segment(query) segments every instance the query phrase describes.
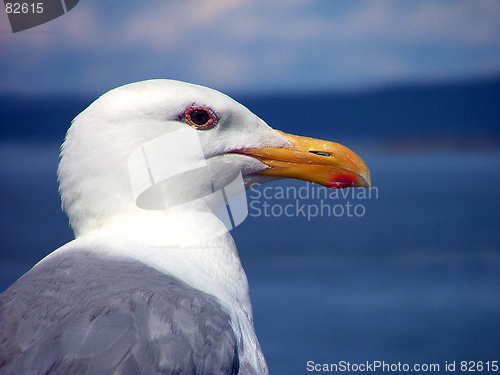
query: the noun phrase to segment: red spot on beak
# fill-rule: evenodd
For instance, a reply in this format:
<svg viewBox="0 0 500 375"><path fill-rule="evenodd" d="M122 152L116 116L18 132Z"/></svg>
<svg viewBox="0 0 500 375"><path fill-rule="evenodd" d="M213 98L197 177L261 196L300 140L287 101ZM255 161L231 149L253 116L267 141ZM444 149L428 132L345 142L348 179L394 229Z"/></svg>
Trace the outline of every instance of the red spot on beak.
<svg viewBox="0 0 500 375"><path fill-rule="evenodd" d="M346 173L339 173L333 175L329 185L330 188L338 189L350 187L355 186L357 186L359 182L359 178L356 176L352 174Z"/></svg>

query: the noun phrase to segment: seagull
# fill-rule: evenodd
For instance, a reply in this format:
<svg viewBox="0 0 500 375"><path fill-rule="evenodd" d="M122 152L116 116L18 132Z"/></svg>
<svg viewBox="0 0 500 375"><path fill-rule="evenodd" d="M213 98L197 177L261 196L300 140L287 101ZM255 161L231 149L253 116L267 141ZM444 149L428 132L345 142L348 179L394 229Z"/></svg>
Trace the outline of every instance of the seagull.
<svg viewBox="0 0 500 375"><path fill-rule="evenodd" d="M63 210L68 216L76 238L49 254L0 295L0 374L268 374L267 365L255 332L247 278L224 216L213 208L214 196L223 196L224 208L242 191L254 185L282 178L295 178L320 184L332 188L371 187L370 170L358 155L338 143L287 134L272 128L241 104L216 90L179 81L159 79L128 84L106 92L73 120L61 149L58 177Z"/></svg>

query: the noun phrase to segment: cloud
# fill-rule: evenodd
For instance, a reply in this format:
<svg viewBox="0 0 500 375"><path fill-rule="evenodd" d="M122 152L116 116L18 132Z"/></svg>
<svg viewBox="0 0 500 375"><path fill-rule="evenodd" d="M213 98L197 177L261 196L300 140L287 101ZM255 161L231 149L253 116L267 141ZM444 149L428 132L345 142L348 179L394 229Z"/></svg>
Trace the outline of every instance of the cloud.
<svg viewBox="0 0 500 375"><path fill-rule="evenodd" d="M73 89L99 92L126 82L155 77L176 78L209 85L223 90L346 89L393 82L415 81L442 77L450 79L475 75L500 73L500 3L494 0L462 1L424 1L404 2L392 0L336 2L301 0L252 1L206 0L179 0L124 3L82 0L71 12L51 22L28 31L15 34L4 32L0 34L2 52L0 89L41 90Z"/></svg>

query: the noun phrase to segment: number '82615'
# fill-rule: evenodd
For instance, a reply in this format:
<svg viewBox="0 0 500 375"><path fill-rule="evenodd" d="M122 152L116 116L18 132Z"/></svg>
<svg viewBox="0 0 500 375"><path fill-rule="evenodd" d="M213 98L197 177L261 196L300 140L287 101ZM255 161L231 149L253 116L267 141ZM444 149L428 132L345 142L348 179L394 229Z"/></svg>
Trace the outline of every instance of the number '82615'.
<svg viewBox="0 0 500 375"><path fill-rule="evenodd" d="M14 2L12 3L5 3L6 11L7 14L26 14L31 13L33 14L37 13L39 14L43 13L43 2L29 4L27 3L22 3Z"/></svg>

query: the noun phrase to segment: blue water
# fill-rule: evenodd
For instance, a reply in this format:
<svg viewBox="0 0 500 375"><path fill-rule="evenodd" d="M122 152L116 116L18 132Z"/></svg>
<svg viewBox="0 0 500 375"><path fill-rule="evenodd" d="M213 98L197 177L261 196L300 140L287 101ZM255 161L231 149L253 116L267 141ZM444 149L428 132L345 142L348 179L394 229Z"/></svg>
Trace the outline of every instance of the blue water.
<svg viewBox="0 0 500 375"><path fill-rule="evenodd" d="M241 237L240 251L249 276L255 312L256 326L272 372L278 374L294 374L307 373L306 362L323 363L385 361L389 363L440 364L441 374L447 361L491 361L500 359L500 193L500 152L471 151L424 151L416 153L367 152L364 158L371 168L378 195L366 200L347 198L353 205L362 204L366 209L364 217L341 217L293 218L251 217L234 234L237 240ZM293 200L276 199L270 203L283 206ZM279 184L303 186L301 182L280 182ZM249 234L246 230L263 232L262 237ZM310 199L307 204L318 205L318 199ZM331 204L346 203L335 198Z"/></svg>
<svg viewBox="0 0 500 375"><path fill-rule="evenodd" d="M442 374L446 362L500 360L500 160L500 150L476 150L389 152L373 146L350 144L365 160L371 169L377 193L368 198L359 198L356 191L347 197L323 197L323 205L363 206L363 216L357 217L326 215L307 218L300 214L275 216L286 205L320 206L322 200L309 195L309 199L276 196L281 188L311 190L315 187L299 181L275 182L248 193L249 203L259 209L266 203L273 209L268 216L252 208L246 221L233 231L250 284L257 332L272 374L306 374L306 362L325 363L380 361L412 364L438 363ZM27 144L11 142L0 144L0 216L1 220L0 255L0 290L4 290L42 257L73 237L66 218L61 212L56 180L58 144ZM263 198L265 187L272 199Z"/></svg>

